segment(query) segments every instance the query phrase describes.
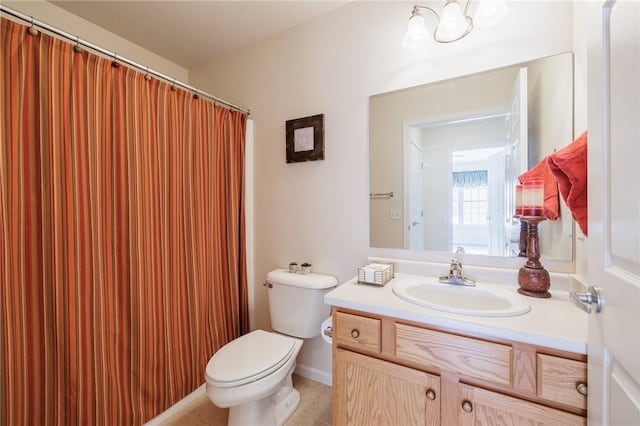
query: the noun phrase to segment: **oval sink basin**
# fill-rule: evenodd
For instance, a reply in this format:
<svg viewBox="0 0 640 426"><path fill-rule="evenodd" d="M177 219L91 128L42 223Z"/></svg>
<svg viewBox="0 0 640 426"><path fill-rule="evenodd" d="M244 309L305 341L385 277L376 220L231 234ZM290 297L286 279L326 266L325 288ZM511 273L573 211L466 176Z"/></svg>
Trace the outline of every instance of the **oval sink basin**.
<svg viewBox="0 0 640 426"><path fill-rule="evenodd" d="M530 311L531 307L526 299L514 291L510 292L496 289L488 289L430 282L426 280L406 279L399 279L392 284L393 293L407 302L434 309L463 315L493 317L505 317L522 315Z"/></svg>

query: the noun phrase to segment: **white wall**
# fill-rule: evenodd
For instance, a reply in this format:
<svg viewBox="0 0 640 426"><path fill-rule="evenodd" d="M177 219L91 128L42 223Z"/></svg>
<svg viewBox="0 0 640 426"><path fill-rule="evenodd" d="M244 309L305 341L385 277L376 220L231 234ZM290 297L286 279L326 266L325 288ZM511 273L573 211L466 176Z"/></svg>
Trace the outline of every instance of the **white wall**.
<svg viewBox="0 0 640 426"><path fill-rule="evenodd" d="M424 246L425 250L449 251L451 238L451 184L451 148L445 143L439 143L440 139L432 137L431 133L440 129L427 129L422 140L430 142L423 144L423 157L425 165L423 171L423 206Z"/></svg>
<svg viewBox="0 0 640 426"><path fill-rule="evenodd" d="M108 50L115 52L120 56L127 58L188 84L188 73L187 69L176 64L141 47L119 36L66 11L46 1L41 0L35 1L7 1L3 0L2 4L40 21L83 39Z"/></svg>
<svg viewBox="0 0 640 426"><path fill-rule="evenodd" d="M190 70L191 83L221 97L251 108L255 126L255 198L256 278L254 284L257 327L269 326L266 293L260 284L270 269L287 264L292 260L313 262L314 271L335 274L342 282L356 275L356 268L364 263L369 252L369 210L368 104L370 95L468 74L573 50L572 4L568 2L512 2L509 20L500 27L483 32L477 30L464 40L450 45L431 45L428 50L417 53L404 52L400 45L413 2L353 2L348 5L235 54ZM325 160L309 163L285 164L285 120L319 113L325 114ZM331 369L330 346L315 341L306 344L298 362L329 374Z"/></svg>

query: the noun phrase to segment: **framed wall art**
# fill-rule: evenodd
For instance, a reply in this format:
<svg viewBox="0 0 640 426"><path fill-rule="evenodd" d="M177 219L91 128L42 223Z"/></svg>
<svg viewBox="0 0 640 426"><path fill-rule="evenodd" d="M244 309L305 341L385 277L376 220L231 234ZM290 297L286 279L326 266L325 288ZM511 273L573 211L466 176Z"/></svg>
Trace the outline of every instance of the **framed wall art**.
<svg viewBox="0 0 640 426"><path fill-rule="evenodd" d="M296 119L286 121L286 162L290 163L308 161L324 160L324 115L321 114L312 116Z"/></svg>

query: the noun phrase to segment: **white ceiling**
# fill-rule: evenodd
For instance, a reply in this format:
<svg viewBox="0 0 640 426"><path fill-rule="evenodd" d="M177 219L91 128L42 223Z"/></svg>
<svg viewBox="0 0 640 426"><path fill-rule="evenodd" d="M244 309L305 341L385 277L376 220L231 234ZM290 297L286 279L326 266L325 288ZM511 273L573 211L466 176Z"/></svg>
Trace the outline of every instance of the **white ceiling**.
<svg viewBox="0 0 640 426"><path fill-rule="evenodd" d="M311 1L168 1L63 1L49 0L53 4L120 36L187 69L206 61L241 48L250 46L295 26L346 4L348 1L319 0Z"/></svg>

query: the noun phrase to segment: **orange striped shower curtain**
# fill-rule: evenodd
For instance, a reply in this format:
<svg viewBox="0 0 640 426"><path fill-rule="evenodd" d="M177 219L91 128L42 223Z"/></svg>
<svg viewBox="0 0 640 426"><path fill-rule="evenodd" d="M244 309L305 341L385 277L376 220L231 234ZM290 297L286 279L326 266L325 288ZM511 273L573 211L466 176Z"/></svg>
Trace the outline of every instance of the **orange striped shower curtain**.
<svg viewBox="0 0 640 426"><path fill-rule="evenodd" d="M1 19L0 50L0 423L6 425L137 425L157 415L203 383L206 362L219 347L248 329L244 234L244 147L246 114L231 111L156 80L86 51L76 52L73 45L44 34L30 35L25 26Z"/></svg>

